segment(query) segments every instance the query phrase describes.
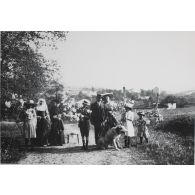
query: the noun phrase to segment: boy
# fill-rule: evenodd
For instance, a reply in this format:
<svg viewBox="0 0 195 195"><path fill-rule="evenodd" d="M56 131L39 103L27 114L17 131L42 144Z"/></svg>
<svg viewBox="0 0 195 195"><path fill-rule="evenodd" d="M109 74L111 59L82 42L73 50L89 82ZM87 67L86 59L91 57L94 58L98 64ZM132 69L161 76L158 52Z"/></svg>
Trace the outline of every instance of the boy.
<svg viewBox="0 0 195 195"><path fill-rule="evenodd" d="M143 140L143 136L148 144L148 135L149 137L148 129L146 125L146 120L142 117L146 115L142 112L138 112L139 119L137 119L136 124L138 129L138 133L137 135L140 139L140 144L142 144Z"/></svg>

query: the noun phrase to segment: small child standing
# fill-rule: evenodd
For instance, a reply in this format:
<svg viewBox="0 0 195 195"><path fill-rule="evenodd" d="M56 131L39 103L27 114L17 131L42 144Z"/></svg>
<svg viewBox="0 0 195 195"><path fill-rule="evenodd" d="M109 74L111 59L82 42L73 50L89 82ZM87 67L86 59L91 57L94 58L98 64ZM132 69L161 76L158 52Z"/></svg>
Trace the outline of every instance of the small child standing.
<svg viewBox="0 0 195 195"><path fill-rule="evenodd" d="M148 144L148 140L149 134L148 129L146 125L146 120L142 117L146 115L142 112L138 112L139 119L137 119L136 124L138 129L138 133L137 135L140 139L140 144L142 144L143 140L143 136Z"/></svg>

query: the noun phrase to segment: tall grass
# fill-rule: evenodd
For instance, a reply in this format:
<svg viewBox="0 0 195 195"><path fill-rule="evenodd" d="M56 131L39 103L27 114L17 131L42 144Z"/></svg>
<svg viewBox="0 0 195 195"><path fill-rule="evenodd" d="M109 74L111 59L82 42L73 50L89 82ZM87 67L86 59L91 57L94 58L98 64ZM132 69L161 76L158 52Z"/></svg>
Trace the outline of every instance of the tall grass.
<svg viewBox="0 0 195 195"><path fill-rule="evenodd" d="M152 126L150 126L150 133L149 144L139 147L140 150L144 151L148 155L155 160L157 164L170 164L175 165L173 164L184 165L193 165L194 163L194 120L191 116L183 115L170 115L172 116L168 118L164 121L159 124Z"/></svg>
<svg viewBox="0 0 195 195"><path fill-rule="evenodd" d="M166 164L175 165L193 165L194 163L194 142L193 137L183 137L169 132L165 132L152 130L150 128L150 139L149 143L138 148L140 150L146 153L150 157L155 160L156 164L161 164L168 165Z"/></svg>

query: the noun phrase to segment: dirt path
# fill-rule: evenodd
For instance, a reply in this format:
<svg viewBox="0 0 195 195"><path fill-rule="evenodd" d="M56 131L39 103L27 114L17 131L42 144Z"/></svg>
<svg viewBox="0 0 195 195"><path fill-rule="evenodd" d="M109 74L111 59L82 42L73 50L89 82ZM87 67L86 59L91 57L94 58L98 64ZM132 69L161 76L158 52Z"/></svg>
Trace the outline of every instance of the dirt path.
<svg viewBox="0 0 195 195"><path fill-rule="evenodd" d="M113 147L111 147L107 150L96 150L94 143L94 133L93 128L90 132L89 150L86 152L81 149L81 138L79 134L80 143L78 144L76 136L70 137L70 143L63 146L55 146L49 147L37 148L32 152L27 152L25 157L20 160L17 164L64 164L73 165L77 164L82 165L108 165L110 164L119 165L144 164L156 164L153 160L147 158L145 154L140 153L137 148L133 147L129 149L126 148L119 151L115 151ZM73 132L80 133L76 124L66 124L65 127L65 132Z"/></svg>

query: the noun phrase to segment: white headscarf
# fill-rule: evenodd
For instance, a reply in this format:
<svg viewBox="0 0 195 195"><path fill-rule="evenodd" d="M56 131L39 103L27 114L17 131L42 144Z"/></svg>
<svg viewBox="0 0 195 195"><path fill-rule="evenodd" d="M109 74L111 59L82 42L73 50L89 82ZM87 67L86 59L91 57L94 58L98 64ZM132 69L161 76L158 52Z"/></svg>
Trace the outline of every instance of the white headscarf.
<svg viewBox="0 0 195 195"><path fill-rule="evenodd" d="M47 111L48 109L45 99L41 98L38 100L37 107L36 107L38 111ZM42 105L39 103L42 102Z"/></svg>

